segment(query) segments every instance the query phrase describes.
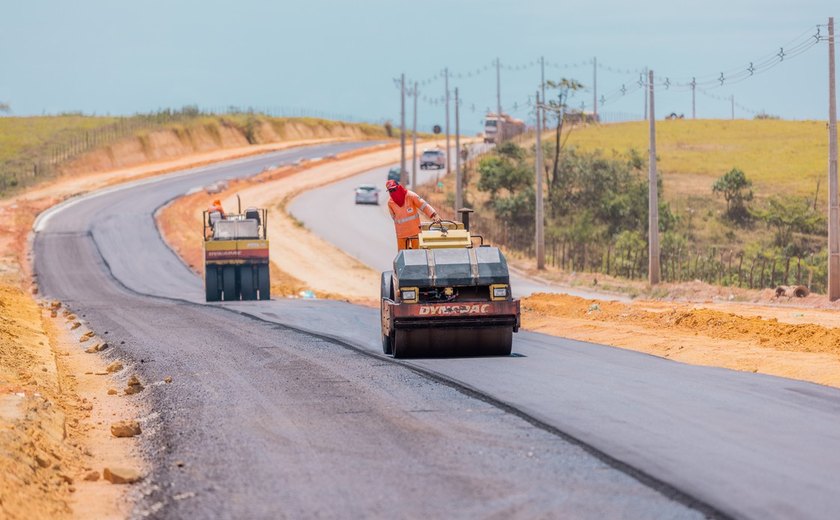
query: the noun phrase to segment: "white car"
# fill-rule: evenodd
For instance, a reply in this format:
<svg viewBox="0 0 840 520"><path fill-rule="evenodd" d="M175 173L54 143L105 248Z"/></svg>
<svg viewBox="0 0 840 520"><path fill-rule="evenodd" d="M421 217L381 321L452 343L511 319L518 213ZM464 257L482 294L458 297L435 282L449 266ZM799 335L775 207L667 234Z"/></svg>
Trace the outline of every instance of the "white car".
<svg viewBox="0 0 840 520"><path fill-rule="evenodd" d="M443 151L435 149L425 150L422 154L420 160L420 169L428 169L432 168L437 169L443 169L446 165L446 156Z"/></svg>
<svg viewBox="0 0 840 520"><path fill-rule="evenodd" d="M373 185L367 184L358 186L355 190L355 204L372 204L379 205L379 188Z"/></svg>

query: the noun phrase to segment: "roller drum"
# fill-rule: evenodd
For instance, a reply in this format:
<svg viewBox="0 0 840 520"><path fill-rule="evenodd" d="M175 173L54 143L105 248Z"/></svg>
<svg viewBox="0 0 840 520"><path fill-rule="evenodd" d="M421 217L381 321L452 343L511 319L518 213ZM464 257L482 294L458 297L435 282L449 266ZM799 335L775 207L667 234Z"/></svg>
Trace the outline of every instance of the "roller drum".
<svg viewBox="0 0 840 520"><path fill-rule="evenodd" d="M393 357L398 358L443 357L507 356L511 355L513 329L509 326L493 327L455 328L444 327L440 328L426 327L396 328L393 343Z"/></svg>

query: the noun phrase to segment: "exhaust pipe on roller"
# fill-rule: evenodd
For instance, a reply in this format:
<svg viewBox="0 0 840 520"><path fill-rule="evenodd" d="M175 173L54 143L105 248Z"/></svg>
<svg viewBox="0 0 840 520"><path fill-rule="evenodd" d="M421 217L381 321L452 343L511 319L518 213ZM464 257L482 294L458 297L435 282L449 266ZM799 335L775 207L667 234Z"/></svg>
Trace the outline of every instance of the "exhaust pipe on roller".
<svg viewBox="0 0 840 520"><path fill-rule="evenodd" d="M461 214L461 221L464 225L464 230L469 231L470 229L470 214L474 212L474 210L467 208L462 208L457 211Z"/></svg>

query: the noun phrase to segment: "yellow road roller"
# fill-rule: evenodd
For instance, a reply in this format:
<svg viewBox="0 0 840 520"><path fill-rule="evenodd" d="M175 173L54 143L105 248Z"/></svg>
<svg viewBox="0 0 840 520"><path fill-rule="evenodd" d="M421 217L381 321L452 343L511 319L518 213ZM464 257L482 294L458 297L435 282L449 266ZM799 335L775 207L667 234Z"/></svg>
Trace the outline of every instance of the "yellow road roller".
<svg viewBox="0 0 840 520"><path fill-rule="evenodd" d="M220 211L204 211L204 257L206 301L270 300L269 242L267 238L267 210L260 208L248 208L243 212L223 215Z"/></svg>
<svg viewBox="0 0 840 520"><path fill-rule="evenodd" d="M512 297L509 270L504 256L498 248L483 244L483 237L471 234L469 228L469 210L461 210L462 222L442 221L440 225L428 222L421 227L418 248L399 251L393 262L393 270L381 274L381 327L383 353L395 357L509 356L512 349L512 335L520 328L520 301Z"/></svg>

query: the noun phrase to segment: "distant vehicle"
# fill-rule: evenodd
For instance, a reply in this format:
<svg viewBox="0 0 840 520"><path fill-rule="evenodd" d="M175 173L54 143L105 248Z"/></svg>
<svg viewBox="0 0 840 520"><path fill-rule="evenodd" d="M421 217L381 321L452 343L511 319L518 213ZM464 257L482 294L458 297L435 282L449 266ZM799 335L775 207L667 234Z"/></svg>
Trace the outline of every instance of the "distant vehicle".
<svg viewBox="0 0 840 520"><path fill-rule="evenodd" d="M425 150L422 154L420 160L420 169L444 169L446 162L446 156L443 151L435 149Z"/></svg>
<svg viewBox="0 0 840 520"><path fill-rule="evenodd" d="M358 186L355 190L355 204L379 204L379 190L376 186L368 184Z"/></svg>
<svg viewBox="0 0 840 520"><path fill-rule="evenodd" d="M488 113L485 118L484 142L497 144L503 141L525 132L526 126L523 121L513 118L507 114L502 113L500 118L496 113Z"/></svg>
<svg viewBox="0 0 840 520"><path fill-rule="evenodd" d="M387 180L393 180L399 182L401 182L401 168L399 167L391 167L388 173ZM406 179L408 179L408 176L406 176Z"/></svg>

